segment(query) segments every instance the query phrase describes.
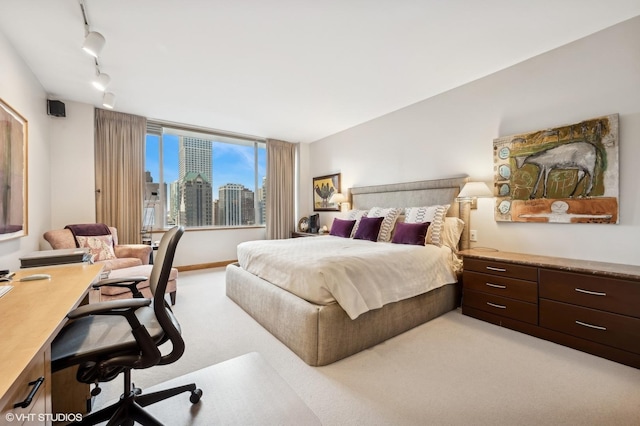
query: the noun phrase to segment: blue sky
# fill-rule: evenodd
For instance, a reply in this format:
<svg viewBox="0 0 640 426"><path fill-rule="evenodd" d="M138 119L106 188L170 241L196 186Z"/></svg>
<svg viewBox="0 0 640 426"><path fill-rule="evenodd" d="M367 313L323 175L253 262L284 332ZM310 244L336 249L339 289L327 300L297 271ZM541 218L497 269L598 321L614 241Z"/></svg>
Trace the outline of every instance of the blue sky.
<svg viewBox="0 0 640 426"><path fill-rule="evenodd" d="M228 183L239 183L255 192L254 171L254 150L253 146L236 145L228 143L214 142L212 151L213 163L213 198L217 200L219 187ZM178 136L164 134L163 139L164 181L170 183L178 179ZM155 183L159 178L159 152L158 148L159 137L155 135L146 135L146 159L145 170L150 171ZM266 149L259 149L258 154L259 163L258 170L258 185L262 185L262 178L266 173Z"/></svg>

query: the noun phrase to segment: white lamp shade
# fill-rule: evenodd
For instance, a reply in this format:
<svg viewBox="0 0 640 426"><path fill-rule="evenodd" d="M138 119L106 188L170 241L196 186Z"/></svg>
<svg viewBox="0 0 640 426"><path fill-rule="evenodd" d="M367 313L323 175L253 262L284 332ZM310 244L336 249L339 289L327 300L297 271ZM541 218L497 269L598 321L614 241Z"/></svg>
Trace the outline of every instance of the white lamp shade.
<svg viewBox="0 0 640 426"><path fill-rule="evenodd" d="M336 193L332 195L329 200L329 203L336 204L341 204L347 201L347 199L345 195L341 193Z"/></svg>
<svg viewBox="0 0 640 426"><path fill-rule="evenodd" d="M82 49L92 56L97 58L104 46L106 41L104 37L100 33L96 32L89 32L85 39Z"/></svg>
<svg viewBox="0 0 640 426"><path fill-rule="evenodd" d="M110 79L109 75L102 73L101 72L93 82L94 88L95 86L98 90L105 91L110 81Z"/></svg>
<svg viewBox="0 0 640 426"><path fill-rule="evenodd" d="M461 191L458 195L458 199L467 199L489 197L493 197L494 195L484 182L467 182Z"/></svg>
<svg viewBox="0 0 640 426"><path fill-rule="evenodd" d="M103 106L110 109L113 109L115 105L115 96L112 92L108 92L104 94L103 99Z"/></svg>

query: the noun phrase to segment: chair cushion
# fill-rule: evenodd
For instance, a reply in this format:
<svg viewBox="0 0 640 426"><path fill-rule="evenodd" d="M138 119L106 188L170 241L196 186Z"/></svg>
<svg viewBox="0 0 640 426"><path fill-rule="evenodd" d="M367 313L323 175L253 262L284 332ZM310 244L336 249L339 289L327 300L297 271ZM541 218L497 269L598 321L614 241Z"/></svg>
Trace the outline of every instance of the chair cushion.
<svg viewBox="0 0 640 426"><path fill-rule="evenodd" d="M137 344L133 336L128 322L124 317L117 315L109 316L100 315L84 317L67 323L57 336L52 345L51 356L53 372L57 370L86 361L93 361L110 358L117 354L138 353ZM156 318L152 306L139 308L135 314L157 344L166 337ZM167 311L173 323L179 331L179 325L172 312Z"/></svg>
<svg viewBox="0 0 640 426"><path fill-rule="evenodd" d="M132 267L112 270L109 275L109 278L117 278L141 276L149 277L150 276L153 265L140 265ZM125 293L129 293L129 289L125 288L109 286L105 286L101 288L101 294L107 296L113 296ZM178 275L178 271L176 268L172 268L166 292L176 291L175 281ZM142 290L149 287L149 281L147 280L137 284L138 289ZM147 295L143 292L145 296Z"/></svg>
<svg viewBox="0 0 640 426"><path fill-rule="evenodd" d="M114 271L120 269L127 269L133 267L142 266L142 262L139 258L128 257L126 258L117 258L104 261L99 261L95 263L104 263L104 271ZM126 275L131 275L130 273Z"/></svg>

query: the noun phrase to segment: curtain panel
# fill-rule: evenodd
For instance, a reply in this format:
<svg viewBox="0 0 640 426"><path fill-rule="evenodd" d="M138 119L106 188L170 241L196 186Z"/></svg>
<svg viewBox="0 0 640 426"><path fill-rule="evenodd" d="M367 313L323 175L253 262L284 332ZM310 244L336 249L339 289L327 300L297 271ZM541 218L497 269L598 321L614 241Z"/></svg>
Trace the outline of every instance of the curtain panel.
<svg viewBox="0 0 640 426"><path fill-rule="evenodd" d="M95 118L95 141L96 209L97 222L117 227L119 243L133 244L142 242L142 231L144 180L144 150L146 130L146 118L107 110L96 109Z"/></svg>
<svg viewBox="0 0 640 426"><path fill-rule="evenodd" d="M268 139L267 144L267 174L266 185L267 189L266 210L266 229L267 239L279 239L288 238L295 229L295 167L296 145L288 142Z"/></svg>

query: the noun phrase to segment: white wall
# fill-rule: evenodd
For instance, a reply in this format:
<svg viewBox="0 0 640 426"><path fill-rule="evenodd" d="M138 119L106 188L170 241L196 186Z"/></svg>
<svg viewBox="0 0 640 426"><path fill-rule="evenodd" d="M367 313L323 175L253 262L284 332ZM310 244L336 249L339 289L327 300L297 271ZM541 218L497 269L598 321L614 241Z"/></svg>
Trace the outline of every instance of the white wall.
<svg viewBox="0 0 640 426"><path fill-rule="evenodd" d="M222 229L194 230L187 230L181 239L176 254L174 261L174 265L178 266L199 265L236 260L237 256L236 249L238 244L245 241L257 240L266 238L265 227L259 228L244 228ZM154 241L160 240L162 234L154 233L153 236Z"/></svg>
<svg viewBox="0 0 640 426"><path fill-rule="evenodd" d="M640 16L489 76L311 144L302 167L311 176L342 172L342 188L448 177L466 173L473 179L491 183L493 174L492 142L495 137L559 126L614 113L620 114L620 223L616 225L574 224L498 223L493 220L493 199L480 199L478 211L472 211L471 228L478 230L479 240L474 246L492 247L502 250L640 265L638 242L640 234L640 201L638 160L640 153ZM310 190L301 195L301 214L312 209ZM331 215L322 214L322 224L330 224Z"/></svg>
<svg viewBox="0 0 640 426"><path fill-rule="evenodd" d="M17 54L4 35L0 31L0 98L28 120L28 235L24 237L10 240L0 241L0 269L18 269L20 264L19 259L22 255L39 249L40 236L49 226L49 213L51 205L50 182L50 170L49 155L51 147L50 130L50 122L46 112L46 93L38 81L24 62Z"/></svg>
<svg viewBox="0 0 640 426"><path fill-rule="evenodd" d="M49 117L52 122L51 129L52 146L51 155L51 193L52 197L51 216L51 227L55 229L62 228L68 224L79 223L91 223L96 221L95 194L94 138L94 109L92 105L74 102L65 101L66 117ZM44 248L50 248L46 242Z"/></svg>

